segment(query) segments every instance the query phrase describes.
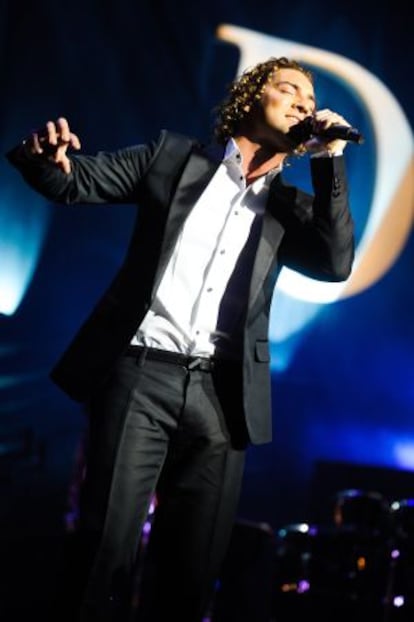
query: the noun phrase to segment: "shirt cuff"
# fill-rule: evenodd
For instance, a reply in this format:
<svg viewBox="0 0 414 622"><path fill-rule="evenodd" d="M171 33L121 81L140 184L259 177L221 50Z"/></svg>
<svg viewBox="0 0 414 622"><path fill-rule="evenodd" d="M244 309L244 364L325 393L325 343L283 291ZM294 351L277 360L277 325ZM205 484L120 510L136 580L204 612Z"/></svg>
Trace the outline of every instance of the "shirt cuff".
<svg viewBox="0 0 414 622"><path fill-rule="evenodd" d="M324 151L317 152L310 154L310 158L330 158L343 155L343 150L337 150L333 151L327 150L322 150Z"/></svg>

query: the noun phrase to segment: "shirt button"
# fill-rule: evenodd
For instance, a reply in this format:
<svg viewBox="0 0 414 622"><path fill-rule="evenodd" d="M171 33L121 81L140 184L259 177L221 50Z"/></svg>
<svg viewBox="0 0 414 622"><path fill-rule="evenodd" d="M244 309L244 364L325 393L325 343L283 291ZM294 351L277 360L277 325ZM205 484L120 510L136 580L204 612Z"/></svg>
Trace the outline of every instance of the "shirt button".
<svg viewBox="0 0 414 622"><path fill-rule="evenodd" d="M207 287L207 292L212 292L213 290L212 286L211 288L210 286L208 289Z"/></svg>
<svg viewBox="0 0 414 622"><path fill-rule="evenodd" d="M220 252L221 255L225 254L226 250L225 252L225 249L221 249Z"/></svg>

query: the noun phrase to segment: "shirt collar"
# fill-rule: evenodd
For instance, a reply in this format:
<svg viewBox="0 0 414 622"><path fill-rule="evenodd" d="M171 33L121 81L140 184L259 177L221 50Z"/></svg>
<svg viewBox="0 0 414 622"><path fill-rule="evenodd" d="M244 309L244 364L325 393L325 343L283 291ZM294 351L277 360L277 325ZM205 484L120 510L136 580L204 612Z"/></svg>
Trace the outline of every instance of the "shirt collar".
<svg viewBox="0 0 414 622"><path fill-rule="evenodd" d="M243 159L242 155L236 141L231 137L227 142L225 146L225 150L223 158L223 163L231 162L241 166ZM274 177L277 174L281 172L283 167L283 162L280 165L272 169L262 176L263 179L270 182Z"/></svg>
<svg viewBox="0 0 414 622"><path fill-rule="evenodd" d="M223 161L235 161L241 164L242 160L242 155L238 146L235 140L231 137L227 142L225 146L225 150L223 158Z"/></svg>

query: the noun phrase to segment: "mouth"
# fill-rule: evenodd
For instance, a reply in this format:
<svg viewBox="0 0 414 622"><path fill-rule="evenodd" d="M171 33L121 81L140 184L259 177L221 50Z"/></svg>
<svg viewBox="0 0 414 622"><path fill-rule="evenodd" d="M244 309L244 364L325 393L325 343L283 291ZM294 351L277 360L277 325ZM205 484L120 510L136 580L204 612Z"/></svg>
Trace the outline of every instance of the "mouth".
<svg viewBox="0 0 414 622"><path fill-rule="evenodd" d="M286 115L286 118L289 124L289 127L292 127L298 124L301 120L300 118L293 115Z"/></svg>

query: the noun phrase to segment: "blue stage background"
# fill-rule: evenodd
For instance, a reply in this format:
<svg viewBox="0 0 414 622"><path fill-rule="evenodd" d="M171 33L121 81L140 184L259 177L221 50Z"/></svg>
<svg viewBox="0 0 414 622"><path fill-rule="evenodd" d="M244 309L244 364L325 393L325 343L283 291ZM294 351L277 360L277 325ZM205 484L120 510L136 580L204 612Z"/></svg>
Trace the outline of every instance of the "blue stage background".
<svg viewBox="0 0 414 622"><path fill-rule="evenodd" d="M43 2L0 3L0 146L3 154L34 128L62 115L68 118L86 153L142 142L157 136L162 127L208 139L212 120L211 112L238 68L238 49L216 38L219 24L232 24L343 55L368 69L391 90L412 124L414 110L412 28L405 2L301 1L292 4L246 0L167 2L159 0ZM250 450L239 516L249 520L267 522L275 529L286 523L316 519L333 487L359 485L354 476L331 482L339 464L385 470L406 475L414 470L414 289L413 284L414 240L411 232L393 264L379 280L358 294L323 306L293 339L273 345L274 443ZM3 530L14 542L25 537L25 547L36 559L45 553L32 543L36 538L49 547L51 534L59 534L79 444L85 425L83 410L57 390L48 379L49 370L115 272L127 246L134 207L54 207L29 190L3 157L0 162L0 299L5 305L0 316L0 454L5 505L2 510ZM362 234L374 180L375 143L369 134L363 146L350 145L346 152L350 168L358 236ZM342 111L359 128L364 121L363 114L351 95L319 75L317 82L325 105ZM369 489L380 489L391 498L414 494L414 472L411 491L403 487L387 488L384 477L360 478ZM314 480L325 463L326 483ZM278 324L277 301L271 321ZM295 178L294 165L287 173Z"/></svg>

